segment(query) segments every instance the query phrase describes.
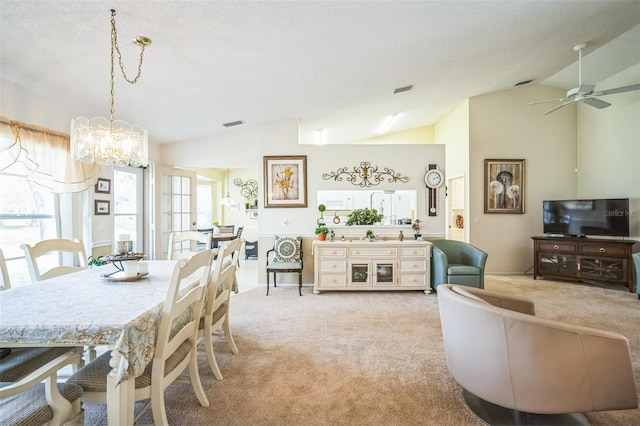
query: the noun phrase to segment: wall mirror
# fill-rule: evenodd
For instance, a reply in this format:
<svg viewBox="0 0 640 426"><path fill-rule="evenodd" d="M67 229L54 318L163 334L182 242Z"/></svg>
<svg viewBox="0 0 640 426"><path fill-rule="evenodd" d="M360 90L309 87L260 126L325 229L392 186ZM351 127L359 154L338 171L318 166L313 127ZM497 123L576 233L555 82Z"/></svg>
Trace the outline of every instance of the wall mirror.
<svg viewBox="0 0 640 426"><path fill-rule="evenodd" d="M317 192L318 198L318 205L323 203L326 207L325 215L330 223L329 217L338 216L341 218L341 224L343 224L350 211L354 209L373 208L384 215L382 225L387 225L410 224L416 214L417 196L417 190L321 190Z"/></svg>

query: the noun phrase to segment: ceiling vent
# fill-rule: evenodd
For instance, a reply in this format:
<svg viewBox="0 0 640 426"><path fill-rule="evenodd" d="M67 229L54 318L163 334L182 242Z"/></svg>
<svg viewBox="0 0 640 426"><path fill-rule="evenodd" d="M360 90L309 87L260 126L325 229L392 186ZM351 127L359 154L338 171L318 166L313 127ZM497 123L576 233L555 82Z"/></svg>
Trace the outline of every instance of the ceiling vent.
<svg viewBox="0 0 640 426"><path fill-rule="evenodd" d="M530 83L534 80L532 79L528 80L527 80L519 82L514 85L514 87L525 85Z"/></svg>
<svg viewBox="0 0 640 426"><path fill-rule="evenodd" d="M242 120L238 120L236 121L235 121L224 123L223 124L224 127L231 127L241 125L246 123Z"/></svg>
<svg viewBox="0 0 640 426"><path fill-rule="evenodd" d="M394 89L393 91L393 95L394 94L400 93L412 90L413 86L414 85L408 85L410 86L406 86Z"/></svg>

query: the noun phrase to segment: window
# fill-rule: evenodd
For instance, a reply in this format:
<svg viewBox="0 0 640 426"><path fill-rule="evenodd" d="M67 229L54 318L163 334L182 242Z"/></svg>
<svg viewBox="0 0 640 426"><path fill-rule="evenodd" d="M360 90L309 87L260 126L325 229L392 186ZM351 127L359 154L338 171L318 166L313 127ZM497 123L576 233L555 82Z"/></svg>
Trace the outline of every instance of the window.
<svg viewBox="0 0 640 426"><path fill-rule="evenodd" d="M212 224L213 212L212 185L208 184L203 184L197 183L197 225L198 229L202 229L211 228Z"/></svg>
<svg viewBox="0 0 640 426"><path fill-rule="evenodd" d="M31 244L44 239L59 238L59 222L57 213L59 209L59 197L33 179L27 180L28 170L20 163L16 163L7 171L0 173L0 186L2 193L0 200L0 245L7 260L7 266L12 286L16 287L30 282L28 270L23 251L20 246L26 243ZM58 262L53 253L48 266L44 257L41 261L43 267L55 266Z"/></svg>
<svg viewBox="0 0 640 426"><path fill-rule="evenodd" d="M133 248L135 252L144 252L143 239L143 232L142 171L144 169L127 167L128 168L114 168L114 175L113 183L114 205L113 209L114 221L114 241L118 240L118 236L122 234L128 234L133 244Z"/></svg>

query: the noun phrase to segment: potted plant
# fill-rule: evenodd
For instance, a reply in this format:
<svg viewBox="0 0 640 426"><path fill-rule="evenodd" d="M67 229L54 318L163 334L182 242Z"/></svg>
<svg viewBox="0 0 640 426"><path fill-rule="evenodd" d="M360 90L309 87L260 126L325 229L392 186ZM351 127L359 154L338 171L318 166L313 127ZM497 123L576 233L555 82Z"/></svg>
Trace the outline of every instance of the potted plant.
<svg viewBox="0 0 640 426"><path fill-rule="evenodd" d="M90 269L94 266L99 266L106 265L108 262L103 259L104 256L99 256L95 258L93 256L89 256L87 260L87 263Z"/></svg>
<svg viewBox="0 0 640 426"><path fill-rule="evenodd" d="M319 213L320 211L320 216L317 220L317 225L320 226L325 225L325 222L323 214L326 209L326 205L323 204L319 204L318 207Z"/></svg>
<svg viewBox="0 0 640 426"><path fill-rule="evenodd" d="M376 238L373 232L373 230L369 229L366 232L366 240L372 242L376 241Z"/></svg>
<svg viewBox="0 0 640 426"><path fill-rule="evenodd" d="M383 217L383 214L378 213L376 209L363 208L365 209L356 209L352 210L347 219L345 223L346 226L359 225L373 225L382 221Z"/></svg>
<svg viewBox="0 0 640 426"><path fill-rule="evenodd" d="M420 225L421 221L420 219L416 219L412 225L412 229L414 230L414 237L417 241L421 236L420 231Z"/></svg>
<svg viewBox="0 0 640 426"><path fill-rule="evenodd" d="M250 202L246 201L248 202L245 202L245 208L247 211L250 207Z"/></svg>
<svg viewBox="0 0 640 426"><path fill-rule="evenodd" d="M322 241L326 240L326 237L329 232L329 229L325 226L317 226L315 230L315 234L318 235L318 239Z"/></svg>

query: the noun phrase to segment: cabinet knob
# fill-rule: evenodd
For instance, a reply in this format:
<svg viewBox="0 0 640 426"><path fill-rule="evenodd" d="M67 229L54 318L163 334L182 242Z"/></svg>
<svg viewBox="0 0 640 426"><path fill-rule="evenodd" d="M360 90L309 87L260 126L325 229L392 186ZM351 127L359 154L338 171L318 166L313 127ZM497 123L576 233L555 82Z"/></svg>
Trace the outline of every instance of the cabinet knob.
<svg viewBox="0 0 640 426"><path fill-rule="evenodd" d="M557 245L552 246L555 248L553 249L557 249L555 250L559 249L559 246Z"/></svg>
<svg viewBox="0 0 640 426"><path fill-rule="evenodd" d="M600 253L602 253L606 252L606 249L602 247L600 247L599 250Z"/></svg>

